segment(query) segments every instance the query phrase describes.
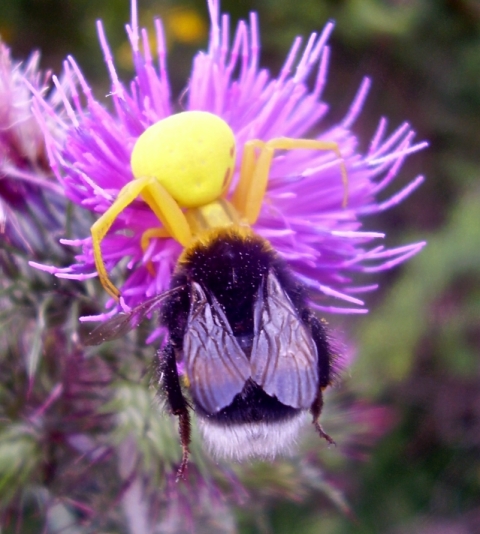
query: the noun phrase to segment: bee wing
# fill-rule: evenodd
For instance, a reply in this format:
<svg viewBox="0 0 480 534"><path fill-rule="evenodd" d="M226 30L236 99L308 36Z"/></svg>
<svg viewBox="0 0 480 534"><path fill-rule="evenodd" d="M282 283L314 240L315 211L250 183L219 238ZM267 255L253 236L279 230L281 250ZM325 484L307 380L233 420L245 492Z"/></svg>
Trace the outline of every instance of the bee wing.
<svg viewBox="0 0 480 534"><path fill-rule="evenodd" d="M145 301L127 313L120 313L102 324L92 331L84 341L84 345L98 345L106 341L120 338L136 327L168 297L179 289L174 288Z"/></svg>
<svg viewBox="0 0 480 534"><path fill-rule="evenodd" d="M252 379L263 388L266 393L277 398L283 404L296 408L309 408L317 395L319 386L317 350L310 333L300 320L290 299L275 276L271 272L267 279L267 290L265 298L263 282L260 287L254 311L254 339L250 361L252 369Z"/></svg>
<svg viewBox="0 0 480 534"><path fill-rule="evenodd" d="M209 304L204 291L199 284L192 282L192 304L183 344L183 351L185 355L186 372L190 382L192 394L197 402L209 413L216 413L231 403L236 395L241 392L250 375L250 367L248 359L236 340L230 327L227 318L219 304L212 295L212 304Z"/></svg>

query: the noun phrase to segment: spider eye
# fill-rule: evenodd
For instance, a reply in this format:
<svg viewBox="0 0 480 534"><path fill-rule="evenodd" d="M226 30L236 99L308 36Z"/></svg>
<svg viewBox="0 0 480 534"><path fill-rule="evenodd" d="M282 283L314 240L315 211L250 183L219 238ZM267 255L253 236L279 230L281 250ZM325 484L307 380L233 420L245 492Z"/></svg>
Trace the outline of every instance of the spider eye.
<svg viewBox="0 0 480 534"><path fill-rule="evenodd" d="M235 140L233 132L226 122L216 115L201 111L189 111L170 116L149 127L138 139L133 149L131 159L132 172L135 178L152 177L157 179L182 207L199 207L215 200L224 192L230 181L235 158Z"/></svg>

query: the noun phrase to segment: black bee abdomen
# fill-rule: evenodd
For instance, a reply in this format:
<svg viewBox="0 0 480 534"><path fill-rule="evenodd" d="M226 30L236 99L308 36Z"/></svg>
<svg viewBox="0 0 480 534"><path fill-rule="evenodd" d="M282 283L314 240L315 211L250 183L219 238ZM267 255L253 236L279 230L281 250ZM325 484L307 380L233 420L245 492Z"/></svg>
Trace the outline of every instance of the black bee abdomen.
<svg viewBox="0 0 480 534"><path fill-rule="evenodd" d="M266 394L265 391L251 380L249 380L240 394L236 396L231 404L214 414L209 414L200 406L196 404L196 410L199 415L209 419L213 423L224 423L233 424L256 423L261 422L270 423L287 420L299 414L300 410L284 405L276 399Z"/></svg>

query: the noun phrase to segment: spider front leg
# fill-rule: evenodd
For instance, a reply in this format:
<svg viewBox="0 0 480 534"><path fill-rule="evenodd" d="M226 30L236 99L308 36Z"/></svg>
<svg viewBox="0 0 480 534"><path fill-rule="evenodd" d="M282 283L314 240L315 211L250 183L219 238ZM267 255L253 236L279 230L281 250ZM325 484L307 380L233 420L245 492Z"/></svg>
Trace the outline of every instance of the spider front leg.
<svg viewBox="0 0 480 534"><path fill-rule="evenodd" d="M266 190L271 164L275 150L309 149L334 152L339 159L344 191L342 206L346 206L348 199L348 178L346 168L338 144L334 142L305 139L283 138L274 138L266 142L259 140L252 140L245 143L241 167L239 182L231 200L233 205L249 224L254 224L258 218Z"/></svg>
<svg viewBox="0 0 480 534"><path fill-rule="evenodd" d="M127 207L140 195L152 210L170 235L184 246L189 243L191 236L190 228L183 213L177 203L159 182L154 178L138 178L125 185L121 190L117 198L110 207L91 227L92 243L95 264L99 279L105 290L117 301L120 296L120 292L110 280L104 263L101 248L101 242L120 213Z"/></svg>

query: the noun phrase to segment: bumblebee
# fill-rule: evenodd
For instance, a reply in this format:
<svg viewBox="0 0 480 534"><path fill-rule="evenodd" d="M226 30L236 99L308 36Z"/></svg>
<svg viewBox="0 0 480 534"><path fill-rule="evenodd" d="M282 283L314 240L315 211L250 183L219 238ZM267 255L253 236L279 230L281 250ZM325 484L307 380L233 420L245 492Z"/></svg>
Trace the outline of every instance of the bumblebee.
<svg viewBox="0 0 480 534"><path fill-rule="evenodd" d="M308 307L305 289L267 240L254 233L251 226L257 220L266 190L270 166L275 150L312 149L333 151L339 157L345 191L344 204L347 197L346 172L337 144L303 139L278 138L266 142L251 140L244 147L239 181L231 198L226 198L234 171L236 147L233 132L221 118L206 112L192 111L171 116L151 126L138 139L133 149L131 162L134 179L123 188L112 205L91 228L95 262L101 283L109 294L118 299L120 293L108 277L101 253L101 242L120 212L140 195L156 215L163 226L146 231L140 239L145 250L151 238L173 237L184 246L167 292L145 302L128 314L121 314L98 328L89 340L92 344L120 336L156 308L160 306L160 322L168 331L167 342L159 354L159 378L172 413L179 418L179 430L183 454L178 476L183 474L188 461L190 437L190 406L195 411L204 441L214 455L241 461L249 457L272 458L291 449L309 410L315 430L330 443L334 442L323 430L319 422L323 404L322 392L332 381L333 353L325 326ZM184 363L184 373L179 375L178 362Z"/></svg>

